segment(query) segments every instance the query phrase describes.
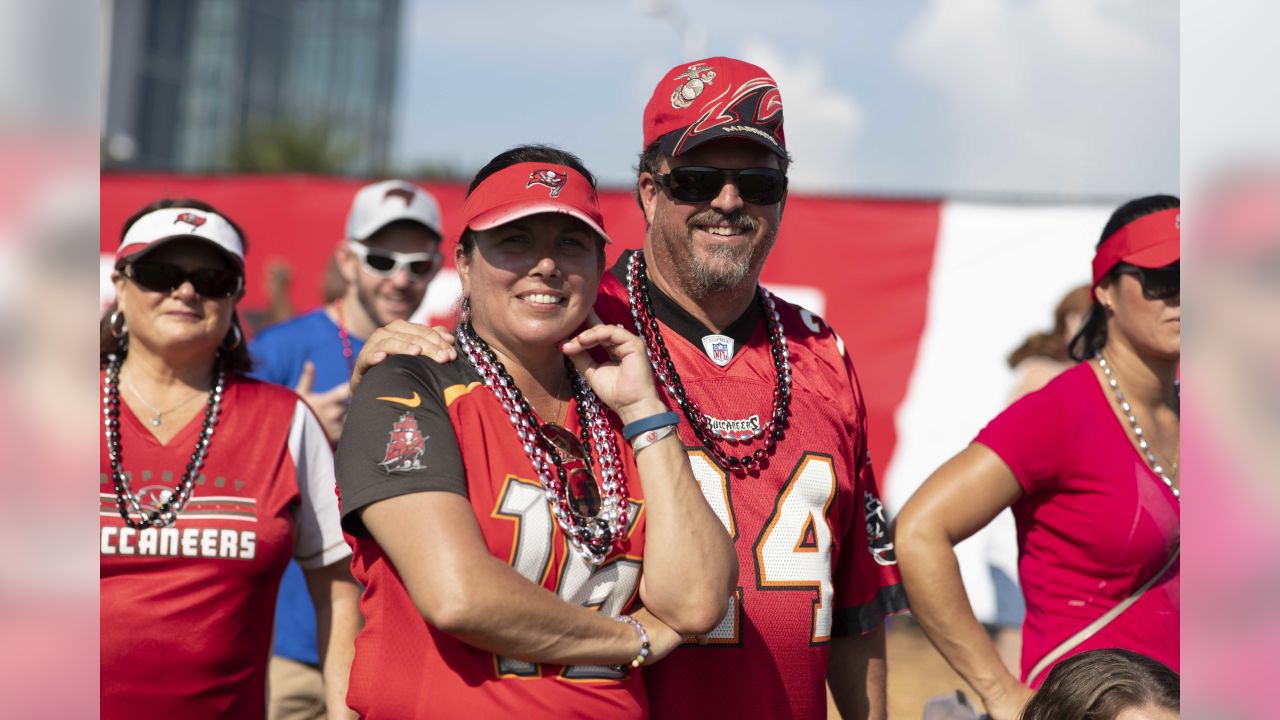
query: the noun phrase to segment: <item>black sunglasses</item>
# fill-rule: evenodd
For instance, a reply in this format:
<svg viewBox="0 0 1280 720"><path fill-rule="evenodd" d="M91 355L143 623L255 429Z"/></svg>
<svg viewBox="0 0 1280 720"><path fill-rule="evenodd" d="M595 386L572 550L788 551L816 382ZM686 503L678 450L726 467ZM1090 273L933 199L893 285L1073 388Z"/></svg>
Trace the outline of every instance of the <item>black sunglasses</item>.
<svg viewBox="0 0 1280 720"><path fill-rule="evenodd" d="M170 293L182 286L184 282L190 281L195 292L207 299L225 299L238 293L243 288L243 277L240 273L223 269L201 269L188 272L182 268L168 263L138 261L126 265L124 271L126 276L145 289L156 292Z"/></svg>
<svg viewBox="0 0 1280 720"><path fill-rule="evenodd" d="M1120 264L1117 268L1118 274L1130 274L1136 276L1141 284L1144 297L1151 300L1163 300L1178 297L1180 293L1180 264L1176 262L1166 267L1152 269L1139 267L1125 263Z"/></svg>
<svg viewBox="0 0 1280 720"><path fill-rule="evenodd" d="M725 183L733 183L737 188L739 195L745 202L758 205L768 205L780 202L787 192L787 177L781 170L770 168L725 169L701 166L684 166L676 168L665 174L659 173L654 175L658 184L666 189L674 199L682 202L699 203L708 202L718 197Z"/></svg>

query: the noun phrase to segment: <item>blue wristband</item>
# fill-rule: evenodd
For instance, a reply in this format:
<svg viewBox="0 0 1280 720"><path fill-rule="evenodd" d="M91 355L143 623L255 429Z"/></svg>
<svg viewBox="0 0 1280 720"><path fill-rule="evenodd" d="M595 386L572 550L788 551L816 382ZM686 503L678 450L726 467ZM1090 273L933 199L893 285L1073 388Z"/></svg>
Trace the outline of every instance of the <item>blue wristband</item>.
<svg viewBox="0 0 1280 720"><path fill-rule="evenodd" d="M679 425L680 415L673 411L667 411L633 421L624 425L622 433L628 442L632 441L635 437L649 431L670 426Z"/></svg>

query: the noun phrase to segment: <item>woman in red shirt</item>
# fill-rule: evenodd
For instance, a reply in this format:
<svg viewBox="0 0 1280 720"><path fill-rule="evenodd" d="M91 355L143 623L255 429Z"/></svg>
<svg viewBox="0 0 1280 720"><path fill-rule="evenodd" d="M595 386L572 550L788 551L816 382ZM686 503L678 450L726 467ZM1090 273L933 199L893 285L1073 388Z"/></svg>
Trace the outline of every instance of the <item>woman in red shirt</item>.
<svg viewBox="0 0 1280 720"><path fill-rule="evenodd" d="M936 471L905 506L898 520L896 544L899 563L915 617L943 656L978 692L994 720L1013 719L1056 661L1090 649L1118 647L1138 652L1179 668L1179 536L1180 516L1178 471L1179 411L1177 375L1180 352L1179 199L1169 196L1150 196L1121 205L1105 227L1093 263L1093 304L1083 329L1072 342L1072 356L1085 362L1061 374L1040 391L1027 395L994 419L967 448ZM1005 669L966 600L952 547L992 520L1004 507L1012 507L1018 530L1020 578L1026 605L1020 682Z"/></svg>
<svg viewBox="0 0 1280 720"><path fill-rule="evenodd" d="M163 199L149 205L127 220L112 277L117 299L101 323L100 342L103 432L100 447L101 718L150 717L261 720L266 717L267 673L277 589L290 557L300 564L314 599L329 718L352 717L343 702L357 627L359 589L352 578L336 506L332 453L317 419L301 398L288 389L244 377L250 363L235 309L245 286L245 239L237 224L202 201Z"/></svg>

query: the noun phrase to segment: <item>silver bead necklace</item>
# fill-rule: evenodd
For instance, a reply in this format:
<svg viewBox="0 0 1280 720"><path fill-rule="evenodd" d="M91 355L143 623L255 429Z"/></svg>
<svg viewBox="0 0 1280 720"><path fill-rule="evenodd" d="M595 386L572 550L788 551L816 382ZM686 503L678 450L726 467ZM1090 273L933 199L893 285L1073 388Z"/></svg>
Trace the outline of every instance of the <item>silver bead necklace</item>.
<svg viewBox="0 0 1280 720"><path fill-rule="evenodd" d="M1147 441L1134 413L1131 405L1126 399L1118 384L1109 364L1100 351L1095 356L1117 401L1124 413L1138 440L1138 445L1153 473L1157 475L1168 487L1176 498L1180 501L1180 490L1166 473Z"/></svg>
<svg viewBox="0 0 1280 720"><path fill-rule="evenodd" d="M562 457L538 427L538 420L522 393L491 349L473 330L469 321L462 321L455 332L464 355L481 376L487 388L494 393L503 408L536 472L553 515L573 550L593 566L600 566L612 551L625 540L625 532L631 516L621 459L603 409L588 383L566 358L566 372L570 373L584 435L587 466L593 449L601 472L599 506L591 516L583 514L574 503Z"/></svg>

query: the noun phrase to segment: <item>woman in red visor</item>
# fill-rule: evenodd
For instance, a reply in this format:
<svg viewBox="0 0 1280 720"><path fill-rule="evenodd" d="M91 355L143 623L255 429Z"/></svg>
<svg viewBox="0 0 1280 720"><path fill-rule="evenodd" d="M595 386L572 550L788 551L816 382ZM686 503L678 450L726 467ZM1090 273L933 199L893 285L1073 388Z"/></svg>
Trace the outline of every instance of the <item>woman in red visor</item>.
<svg viewBox="0 0 1280 720"><path fill-rule="evenodd" d="M348 701L364 718L647 718L642 666L658 661L690 634L709 632L725 613L738 568L729 537L702 496L674 427L680 419L659 401L642 341L617 325L589 325L608 242L592 176L575 156L546 146L524 146L502 153L481 169L467 194L454 253L465 300L456 333L456 363L398 354L371 370L354 395L337 460L343 522L354 546L354 575L366 588L361 605L367 624L357 640Z"/></svg>
<svg viewBox="0 0 1280 720"><path fill-rule="evenodd" d="M980 432L973 443L935 472L905 506L898 520L896 548L914 615L951 665L975 688L994 720L1012 719L1056 662L1087 650L1116 647L1141 653L1179 669L1179 417L1178 370L1180 353L1179 200L1171 196L1150 196L1128 202L1115 211L1104 229L1093 260L1092 305L1084 326L1071 343L1072 356L1083 362L1008 408ZM1006 670L967 602L952 547L992 520L1004 507L1012 507L1018 528L1020 580L1026 603L1020 680Z"/></svg>

